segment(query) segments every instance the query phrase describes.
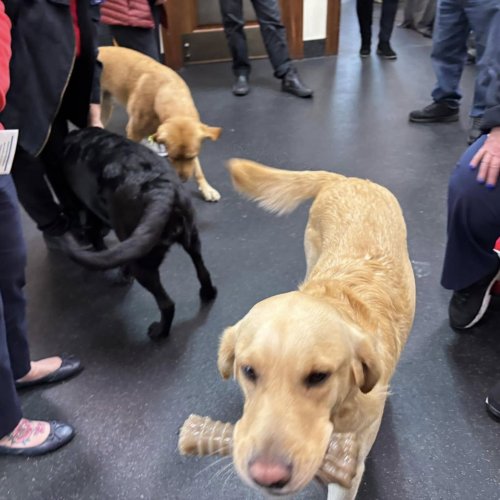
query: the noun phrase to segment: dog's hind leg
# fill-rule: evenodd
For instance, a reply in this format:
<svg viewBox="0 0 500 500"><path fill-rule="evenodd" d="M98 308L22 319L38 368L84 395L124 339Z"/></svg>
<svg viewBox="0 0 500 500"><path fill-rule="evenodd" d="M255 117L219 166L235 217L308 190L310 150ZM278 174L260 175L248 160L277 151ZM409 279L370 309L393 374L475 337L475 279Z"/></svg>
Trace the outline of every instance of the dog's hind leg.
<svg viewBox="0 0 500 500"><path fill-rule="evenodd" d="M201 285L200 292L200 296L203 301L209 301L214 299L217 294L217 290L212 283L210 274L205 265L201 253L201 243L199 237L198 231L196 227L192 227L191 232L185 240L181 242L182 246L189 255L190 256L195 267L198 279Z"/></svg>
<svg viewBox="0 0 500 500"><path fill-rule="evenodd" d="M140 260L131 264L131 273L143 287L153 294L161 313L161 317L160 322L155 322L150 325L148 331L149 337L153 339L169 335L175 311L175 305L161 284L159 271L158 267L143 265Z"/></svg>

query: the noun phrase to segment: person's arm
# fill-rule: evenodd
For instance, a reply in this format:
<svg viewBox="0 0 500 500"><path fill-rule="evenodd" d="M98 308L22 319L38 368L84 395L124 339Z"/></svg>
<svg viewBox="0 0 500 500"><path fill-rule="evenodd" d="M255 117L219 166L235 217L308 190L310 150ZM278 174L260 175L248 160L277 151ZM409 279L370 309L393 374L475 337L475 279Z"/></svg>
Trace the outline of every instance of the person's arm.
<svg viewBox="0 0 500 500"><path fill-rule="evenodd" d="M9 66L11 54L11 36L10 38L11 23L9 18L5 12L5 8L2 0L0 0L0 111L2 111L6 103L6 96L10 83L10 79ZM3 125L0 122L0 129L3 129Z"/></svg>
<svg viewBox="0 0 500 500"><path fill-rule="evenodd" d="M483 117L482 126L483 130L490 130L488 137L481 148L476 153L471 162L471 168L475 168L479 167L477 177L478 182L485 183L487 188L492 189L495 187L500 173L500 104L486 111Z"/></svg>

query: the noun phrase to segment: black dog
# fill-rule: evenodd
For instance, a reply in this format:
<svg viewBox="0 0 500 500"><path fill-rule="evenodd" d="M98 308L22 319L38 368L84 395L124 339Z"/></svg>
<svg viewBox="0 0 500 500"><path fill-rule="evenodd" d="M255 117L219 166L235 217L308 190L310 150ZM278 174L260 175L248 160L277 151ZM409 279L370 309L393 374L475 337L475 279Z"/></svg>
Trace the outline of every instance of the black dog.
<svg viewBox="0 0 500 500"><path fill-rule="evenodd" d="M199 235L194 220L194 209L175 172L166 161L148 149L121 136L96 128L70 132L65 142L63 167L65 176L75 193L92 214L87 234L92 242L96 252L73 248L68 249L72 258L87 267L95 269L108 269L125 265L133 277L154 296L161 312L161 321L151 324L147 333L153 338L169 335L176 306L160 283L159 267L172 244L179 243L191 257L201 285L200 294L202 301L214 300L217 292L202 259ZM102 235L106 228L112 228L121 242L107 250Z"/></svg>

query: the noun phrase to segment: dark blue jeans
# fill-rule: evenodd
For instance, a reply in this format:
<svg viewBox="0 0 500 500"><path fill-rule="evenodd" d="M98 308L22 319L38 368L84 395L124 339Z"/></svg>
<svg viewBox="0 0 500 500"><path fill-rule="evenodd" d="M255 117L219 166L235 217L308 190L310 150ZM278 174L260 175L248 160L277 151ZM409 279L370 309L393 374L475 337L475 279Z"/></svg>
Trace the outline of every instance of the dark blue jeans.
<svg viewBox="0 0 500 500"><path fill-rule="evenodd" d="M30 358L26 333L25 299L23 292L25 281L26 250L22 232L17 196L11 177L7 175L0 175L0 437L4 436L13 430L21 419L21 410L15 387L15 380L27 374L30 369Z"/></svg>
<svg viewBox="0 0 500 500"><path fill-rule="evenodd" d="M463 154L450 178L448 196L448 235L441 283L445 288L453 290L462 290L497 270L499 262L498 256L493 250L496 240L500 235L500 184L491 190L476 181L477 169L471 171L469 164L475 154L484 143L487 136L483 136L473 144Z"/></svg>
<svg viewBox="0 0 500 500"><path fill-rule="evenodd" d="M437 79L437 84L431 95L434 101L446 101L453 106L458 107L461 96L459 85L467 55L467 39L471 29L474 33L477 53L477 74L472 108L470 113L470 117L478 117L482 116L486 108L499 102L488 102L488 96L495 96L499 95L497 91L500 81L500 2L496 0L439 0L433 34L433 45L431 57L433 66Z"/></svg>
<svg viewBox="0 0 500 500"><path fill-rule="evenodd" d="M286 31L281 21L280 12L277 0L251 0L260 26L262 37L276 77L282 79L291 66L286 36ZM241 75L248 76L251 68L248 53L246 37L244 31L244 22L242 0L220 0L220 5L224 29L233 61L233 71L236 76Z"/></svg>

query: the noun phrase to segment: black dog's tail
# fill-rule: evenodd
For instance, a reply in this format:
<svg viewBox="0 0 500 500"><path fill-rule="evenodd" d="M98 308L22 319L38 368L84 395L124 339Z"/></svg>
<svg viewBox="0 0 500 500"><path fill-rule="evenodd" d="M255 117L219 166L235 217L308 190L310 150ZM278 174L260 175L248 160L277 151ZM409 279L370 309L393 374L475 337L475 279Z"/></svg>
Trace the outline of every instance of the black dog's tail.
<svg viewBox="0 0 500 500"><path fill-rule="evenodd" d="M156 199L151 201L145 208L142 218L130 237L124 240L113 247L104 251L96 252L88 251L73 247L68 249L68 253L72 259L88 268L103 270L114 268L120 266L137 259L145 255L158 243L172 208L174 201L174 195L169 196L165 193L163 199Z"/></svg>

